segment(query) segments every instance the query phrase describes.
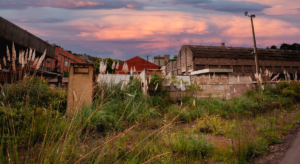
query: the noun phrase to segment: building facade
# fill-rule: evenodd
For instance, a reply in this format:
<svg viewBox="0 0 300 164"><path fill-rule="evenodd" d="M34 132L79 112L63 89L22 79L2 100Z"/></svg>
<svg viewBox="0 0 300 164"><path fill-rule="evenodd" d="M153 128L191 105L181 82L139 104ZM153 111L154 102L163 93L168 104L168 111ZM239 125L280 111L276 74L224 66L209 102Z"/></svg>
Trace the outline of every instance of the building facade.
<svg viewBox="0 0 300 164"><path fill-rule="evenodd" d="M82 60L67 52L60 48L56 47L55 54L55 59L49 58L45 59L43 62L42 68L44 71L51 72L58 72L62 74L65 72L69 72L70 63L87 63Z"/></svg>
<svg viewBox="0 0 300 164"><path fill-rule="evenodd" d="M165 66L168 62L170 58L170 55L166 54L167 55L159 56L161 55L155 56L152 58L152 63L154 63L156 65L161 66L159 67Z"/></svg>
<svg viewBox="0 0 300 164"><path fill-rule="evenodd" d="M254 77L255 69L255 63L254 59L253 48L229 47L225 47L225 45L219 46L210 46L188 45L183 45L180 50L177 57L177 61L174 61L167 64L166 69L167 74L171 73L173 75L191 75L193 72L206 69L231 69L234 71L227 74L232 75L249 76ZM281 73L285 70L290 73L300 72L299 65L300 67L300 51L283 50L265 49L258 49L258 53L259 65L262 70L263 71L267 69L275 74Z"/></svg>

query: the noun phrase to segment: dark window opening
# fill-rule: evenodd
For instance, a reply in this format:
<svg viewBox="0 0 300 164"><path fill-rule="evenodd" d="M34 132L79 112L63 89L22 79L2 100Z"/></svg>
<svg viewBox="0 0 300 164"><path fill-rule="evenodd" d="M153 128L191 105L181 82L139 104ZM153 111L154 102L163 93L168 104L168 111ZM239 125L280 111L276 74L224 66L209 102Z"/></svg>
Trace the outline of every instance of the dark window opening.
<svg viewBox="0 0 300 164"><path fill-rule="evenodd" d="M49 59L47 59L47 63L50 63L52 61Z"/></svg>
<svg viewBox="0 0 300 164"><path fill-rule="evenodd" d="M242 67L240 65L236 65L234 66L233 67L233 71L236 72L242 72Z"/></svg>
<svg viewBox="0 0 300 164"><path fill-rule="evenodd" d="M214 69L214 68L218 68L218 65L209 65L209 68Z"/></svg>
<svg viewBox="0 0 300 164"><path fill-rule="evenodd" d="M224 69L230 69L230 65L221 65L221 68Z"/></svg>
<svg viewBox="0 0 300 164"><path fill-rule="evenodd" d="M201 70L205 69L205 65L196 65L196 70Z"/></svg>
<svg viewBox="0 0 300 164"><path fill-rule="evenodd" d="M299 67L297 66L293 66L292 68L293 72L294 72L298 71Z"/></svg>
<svg viewBox="0 0 300 164"><path fill-rule="evenodd" d="M289 71L290 71L290 67L288 66L284 66L284 70Z"/></svg>
<svg viewBox="0 0 300 164"><path fill-rule="evenodd" d="M272 66L265 66L265 69L271 71L272 71Z"/></svg>
<svg viewBox="0 0 300 164"><path fill-rule="evenodd" d="M244 66L244 70L247 74L248 73L252 72L252 66Z"/></svg>
<svg viewBox="0 0 300 164"><path fill-rule="evenodd" d="M274 67L275 71L276 72L278 73L281 72L281 66L276 66Z"/></svg>

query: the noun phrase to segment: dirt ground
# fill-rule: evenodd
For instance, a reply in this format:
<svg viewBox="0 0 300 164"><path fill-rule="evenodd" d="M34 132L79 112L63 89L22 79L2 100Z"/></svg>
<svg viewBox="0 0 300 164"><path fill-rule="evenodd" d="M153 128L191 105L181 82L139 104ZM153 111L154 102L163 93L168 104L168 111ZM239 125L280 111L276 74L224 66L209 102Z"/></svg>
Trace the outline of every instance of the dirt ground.
<svg viewBox="0 0 300 164"><path fill-rule="evenodd" d="M282 143L278 144L271 145L267 155L262 157L261 157L253 162L255 164L276 164L280 162L283 158L285 154L286 150L287 151L291 144L294 140L296 138L297 134L300 130L300 126L298 126L298 128L294 130L288 135L285 138ZM298 122L297 124L299 125L300 123Z"/></svg>

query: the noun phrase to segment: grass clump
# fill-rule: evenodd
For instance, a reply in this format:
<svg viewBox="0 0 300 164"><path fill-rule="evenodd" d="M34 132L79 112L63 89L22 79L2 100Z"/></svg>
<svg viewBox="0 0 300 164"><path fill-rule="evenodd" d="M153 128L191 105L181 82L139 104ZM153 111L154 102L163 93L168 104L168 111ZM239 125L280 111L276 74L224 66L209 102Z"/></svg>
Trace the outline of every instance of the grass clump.
<svg viewBox="0 0 300 164"><path fill-rule="evenodd" d="M178 155L184 158L193 160L191 159L197 160L212 157L214 154L215 147L214 144L208 142L203 138L200 136L197 137L197 138L192 135L191 135L187 137L182 133L178 133L180 134L172 134L170 138L170 146L175 156Z"/></svg>
<svg viewBox="0 0 300 164"><path fill-rule="evenodd" d="M211 133L214 135L227 135L232 129L236 128L235 121L236 120L229 120L231 121L224 120L218 115L204 115L204 116L200 118L197 122L197 128L200 132L205 133Z"/></svg>

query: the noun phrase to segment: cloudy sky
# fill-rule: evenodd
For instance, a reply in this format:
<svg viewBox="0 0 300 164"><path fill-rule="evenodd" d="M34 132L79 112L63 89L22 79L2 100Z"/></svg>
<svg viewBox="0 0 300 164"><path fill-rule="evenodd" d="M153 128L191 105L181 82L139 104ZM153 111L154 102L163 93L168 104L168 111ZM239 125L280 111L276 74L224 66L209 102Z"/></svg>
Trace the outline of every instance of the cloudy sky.
<svg viewBox="0 0 300 164"><path fill-rule="evenodd" d="M287 43L300 43L300 0L80 0L0 0L0 16L14 23L50 43L55 43L74 52L87 54L103 58L107 57L121 59L127 59L135 56L139 56L145 58L146 55L161 55L166 54L177 55L181 45L187 44L208 45L220 45L223 41L228 46L252 47L253 43L252 38L250 19L244 16L244 11L248 11L251 14L257 14L254 21L258 47L265 47L271 45L279 45L284 42Z"/></svg>

